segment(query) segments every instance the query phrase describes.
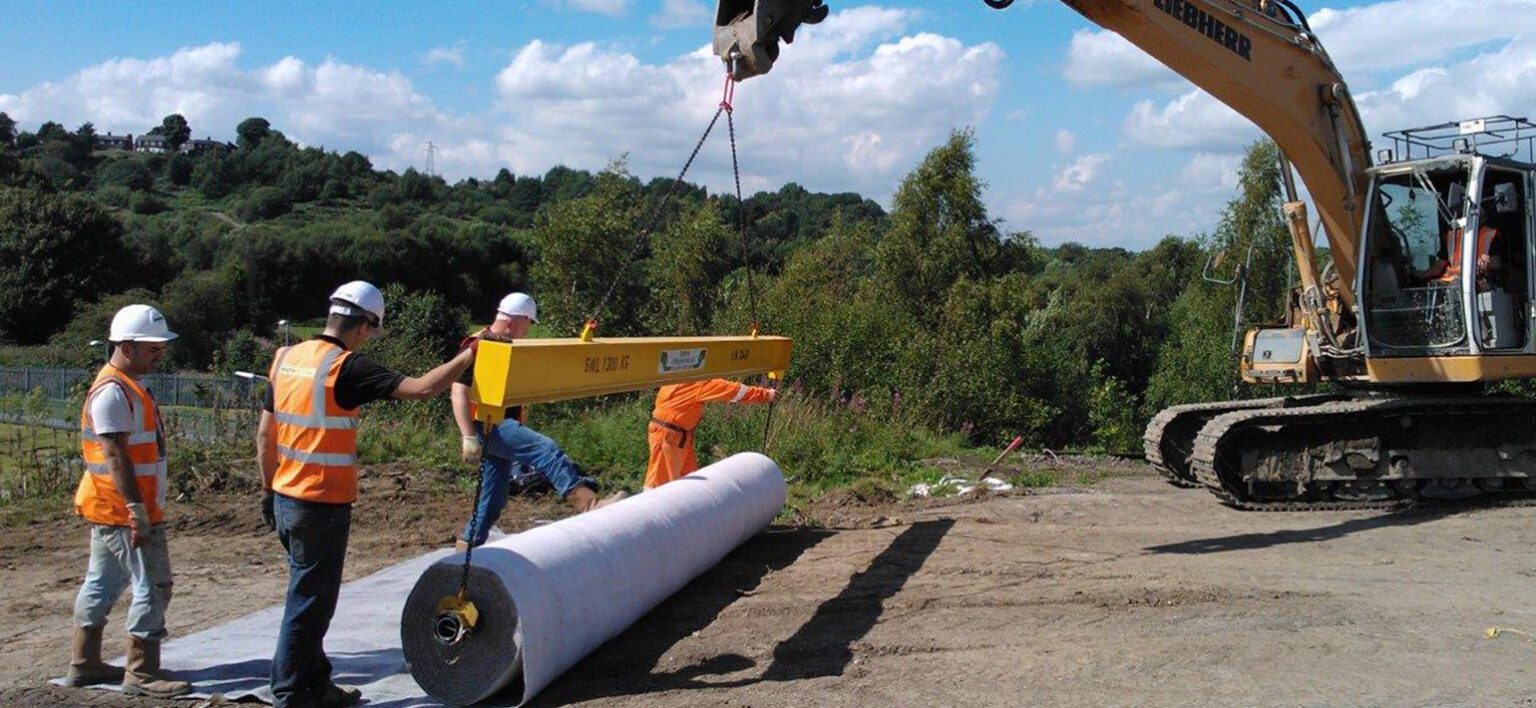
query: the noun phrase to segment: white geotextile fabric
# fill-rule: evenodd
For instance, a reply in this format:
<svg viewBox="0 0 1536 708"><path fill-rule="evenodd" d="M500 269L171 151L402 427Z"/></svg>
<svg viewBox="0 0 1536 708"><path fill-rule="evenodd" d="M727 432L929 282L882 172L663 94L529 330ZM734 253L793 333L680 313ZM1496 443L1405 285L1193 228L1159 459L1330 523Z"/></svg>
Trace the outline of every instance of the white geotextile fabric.
<svg viewBox="0 0 1536 708"><path fill-rule="evenodd" d="M625 629L771 523L783 507L788 489L774 461L758 453L740 453L680 479L613 505L489 543L474 553L473 565L490 571L502 582L516 612L515 646L474 645L504 667L500 678L486 682L479 700L489 697L522 673L521 702L526 702L580 659ZM421 672L437 672L439 681L459 681L458 688L470 677L454 677L454 669L472 665L430 665L426 656L410 656L412 668L428 687L433 685ZM430 617L402 617L402 632L431 632ZM450 593L457 587L450 573L444 587L430 587L431 598ZM481 613L508 613L512 608L484 607Z"/></svg>
<svg viewBox="0 0 1536 708"><path fill-rule="evenodd" d="M771 523L785 503L787 488L775 463L760 454L742 453L700 470L683 479L598 510L509 536L494 531L486 548L505 548L541 572L515 575L505 566L484 563L509 554L474 555L474 564L496 572L518 607L518 643L524 648L527 676L521 695L506 698L526 702L576 662L624 629ZM337 684L359 687L369 706L380 708L439 706L411 677L401 645L402 616L407 596L422 574L440 560L458 561L463 557L446 549L425 554L344 585L325 643ZM194 684L194 692L183 698L204 699L220 693L227 699L271 701L269 668L284 607L278 604L210 629L168 640L162 648L162 666ZM508 666L502 685L520 667Z"/></svg>
<svg viewBox="0 0 1536 708"><path fill-rule="evenodd" d="M342 586L337 610L325 640L327 654L333 664L333 679L337 684L359 687L371 706L390 708L441 705L429 698L409 674L401 648L400 617L408 590L424 569L454 552L444 548L415 558ZM230 700L256 699L270 704L270 665L283 612L281 603L224 624L183 637L169 639L162 647L162 666L194 684L194 692L182 698L204 699L220 693ZM122 656L113 662L121 667Z"/></svg>

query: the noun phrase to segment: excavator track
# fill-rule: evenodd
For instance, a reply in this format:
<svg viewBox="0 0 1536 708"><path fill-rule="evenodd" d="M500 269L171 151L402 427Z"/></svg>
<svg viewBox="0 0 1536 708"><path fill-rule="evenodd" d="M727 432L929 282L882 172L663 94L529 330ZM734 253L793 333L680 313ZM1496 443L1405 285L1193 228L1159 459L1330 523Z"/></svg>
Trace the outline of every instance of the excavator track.
<svg viewBox="0 0 1536 708"><path fill-rule="evenodd" d="M1307 406L1238 410L1210 418L1195 437L1190 467L1198 480L1224 503L1240 509L1258 511L1307 511L1384 509L1452 505L1536 506L1536 427L1536 401L1509 398L1385 396L1326 401ZM1441 497L1447 490L1467 496L1458 500Z"/></svg>
<svg viewBox="0 0 1536 708"><path fill-rule="evenodd" d="M1309 405L1318 400L1336 400L1336 394L1311 396L1222 401L1172 406L1161 411L1149 422L1143 437L1145 459L1169 483L1182 488L1196 488L1202 485L1189 465L1196 437L1205 423L1217 416L1242 410L1283 408L1298 405Z"/></svg>

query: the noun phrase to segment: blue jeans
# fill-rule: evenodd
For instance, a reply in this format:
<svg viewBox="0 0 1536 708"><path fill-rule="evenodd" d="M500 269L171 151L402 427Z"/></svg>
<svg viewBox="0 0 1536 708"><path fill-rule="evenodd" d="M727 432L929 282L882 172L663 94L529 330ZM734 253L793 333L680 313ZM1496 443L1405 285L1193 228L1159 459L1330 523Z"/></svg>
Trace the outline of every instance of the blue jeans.
<svg viewBox="0 0 1536 708"><path fill-rule="evenodd" d="M289 557L289 580L283 617L271 670L271 686L276 708L315 699L330 683L332 667L323 649L323 640L335 611L340 588L350 525L351 505L315 503L293 499L279 494L273 499L277 533Z"/></svg>
<svg viewBox="0 0 1536 708"><path fill-rule="evenodd" d="M460 537L474 546L482 545L506 504L509 484L515 465L520 464L544 477L562 499L579 485L597 490L596 482L582 475L574 463L553 440L509 418L487 431L485 424L476 424L482 448L480 494L477 500L475 516L468 521Z"/></svg>
<svg viewBox="0 0 1536 708"><path fill-rule="evenodd" d="M154 525L149 536L136 549L131 546L130 528L91 524L91 552L88 570L76 599L73 622L78 627L103 627L112 608L126 585L132 586L132 602L128 610L127 629L129 634L144 641L159 642L167 635L164 625L165 610L171 598L172 580L164 524Z"/></svg>

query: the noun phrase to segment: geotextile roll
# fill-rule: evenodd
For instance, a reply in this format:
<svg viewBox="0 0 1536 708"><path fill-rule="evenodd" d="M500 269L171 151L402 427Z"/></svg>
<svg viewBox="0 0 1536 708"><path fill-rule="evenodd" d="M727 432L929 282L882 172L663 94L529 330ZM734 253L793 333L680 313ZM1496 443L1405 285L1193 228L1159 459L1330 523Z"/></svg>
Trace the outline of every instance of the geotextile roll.
<svg viewBox="0 0 1536 708"><path fill-rule="evenodd" d="M670 483L606 507L495 541L473 551L467 595L479 613L474 627L455 643L441 640L439 601L458 592L464 555L454 554L425 570L410 593L401 618L402 647L414 679L434 700L459 705L485 700L511 684L520 704L530 699L572 665L629 626L768 525L783 508L787 487L774 461L758 453L741 453Z"/></svg>

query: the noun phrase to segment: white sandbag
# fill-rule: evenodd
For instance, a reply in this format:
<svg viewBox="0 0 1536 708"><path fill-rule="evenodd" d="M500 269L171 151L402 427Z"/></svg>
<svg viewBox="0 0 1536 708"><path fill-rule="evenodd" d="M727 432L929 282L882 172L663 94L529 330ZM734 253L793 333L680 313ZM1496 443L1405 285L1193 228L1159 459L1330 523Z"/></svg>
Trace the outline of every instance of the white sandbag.
<svg viewBox="0 0 1536 708"><path fill-rule="evenodd" d="M468 594L480 613L474 629L452 644L439 639L438 601L458 591L463 555L455 553L422 573L407 600L401 618L401 641L413 678L432 698L451 705L482 701L510 684L522 703L530 699L572 665L629 626L768 525L783 508L787 487L774 461L758 453L741 453L673 482L615 504L490 543L473 551Z"/></svg>

